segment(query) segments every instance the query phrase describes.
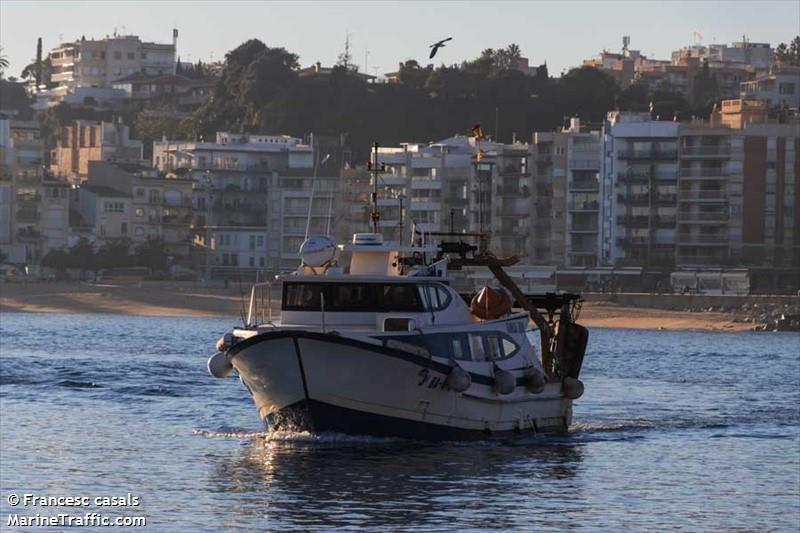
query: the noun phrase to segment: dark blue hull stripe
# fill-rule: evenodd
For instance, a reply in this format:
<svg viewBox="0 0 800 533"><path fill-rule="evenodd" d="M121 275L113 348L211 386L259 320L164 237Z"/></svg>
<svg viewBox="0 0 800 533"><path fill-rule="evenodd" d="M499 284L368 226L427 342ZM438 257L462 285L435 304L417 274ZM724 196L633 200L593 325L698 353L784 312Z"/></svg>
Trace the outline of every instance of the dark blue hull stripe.
<svg viewBox="0 0 800 533"><path fill-rule="evenodd" d="M230 359L246 348L260 343L283 338L293 338L297 347L297 339L305 338L330 343L336 345L350 346L378 353L387 356L407 361L423 367L431 369L446 375L451 371L450 366L416 354L380 345L372 344L357 340L336 335L302 331L283 331L262 333L241 341L234 345L228 352ZM472 382L490 386L494 385L494 377L470 372ZM516 386L525 386L525 379L517 377Z"/></svg>
<svg viewBox="0 0 800 533"><path fill-rule="evenodd" d="M486 430L465 429L424 422L397 418L340 407L314 400L303 400L266 417L264 421L268 429L300 431L309 431L313 433L333 432L354 435L366 435L380 437L398 437L411 439L447 441L452 440L484 440L488 438L505 438L523 435L533 435L538 432L533 428L494 432ZM552 433L566 432L566 426L545 428L541 431Z"/></svg>

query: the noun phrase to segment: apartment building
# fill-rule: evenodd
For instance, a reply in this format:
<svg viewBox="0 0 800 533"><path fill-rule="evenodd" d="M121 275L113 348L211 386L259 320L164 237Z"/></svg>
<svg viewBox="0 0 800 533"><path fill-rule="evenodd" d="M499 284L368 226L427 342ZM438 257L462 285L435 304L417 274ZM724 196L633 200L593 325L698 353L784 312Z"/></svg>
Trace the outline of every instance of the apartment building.
<svg viewBox="0 0 800 533"><path fill-rule="evenodd" d="M66 243L68 223L68 185L53 178L43 167L43 146L38 123L31 121L19 121L3 118L0 122L0 246L9 262L32 267L39 264L41 260L49 251L63 247Z"/></svg>
<svg viewBox="0 0 800 533"><path fill-rule="evenodd" d="M410 242L412 226L421 232L454 231L478 231L481 217L487 218L491 207L488 200L480 214L477 176L486 174L494 167L495 143L486 143L482 146L487 155L480 166L476 169L475 155L477 151L474 138L458 135L428 145L407 143L397 147L379 147L378 163L384 171L378 174L378 202L381 218L378 224L387 240L400 240L400 232L402 228L404 242Z"/></svg>
<svg viewBox="0 0 800 533"><path fill-rule="evenodd" d="M781 65L773 68L770 72L740 84L740 95L742 99L753 100L759 100L767 102L768 106L773 109L790 109L796 112L800 109L800 66L786 65Z"/></svg>
<svg viewBox="0 0 800 533"><path fill-rule="evenodd" d="M790 289L800 284L800 216L800 168L797 155L800 150L800 126L797 122L779 123L768 119L766 103L758 101L723 101L720 111L708 122L686 123L680 126L680 163L677 250L676 262L680 268L727 267L736 266L749 268L752 274L751 289Z"/></svg>
<svg viewBox="0 0 800 533"><path fill-rule="evenodd" d="M617 266L644 266L652 269L669 268L674 265L678 175L678 123L653 121L648 113L625 113L614 111L609 113L603 127L602 174L600 193L602 207L599 234L601 264Z"/></svg>
<svg viewBox="0 0 800 533"><path fill-rule="evenodd" d="M51 154L51 172L59 177L65 178L73 184L78 185L87 179L90 161L102 161L138 165L142 164L143 147L141 141L130 139L129 128L120 122L113 123L83 120L75 120L70 125L62 127L56 147Z"/></svg>
<svg viewBox="0 0 800 533"><path fill-rule="evenodd" d="M173 174L165 175L147 167L97 161L91 161L89 165L89 176L85 184L91 187L103 187L124 193L126 198L130 198L130 213L125 221L129 224L126 234L135 246L153 238L159 238L164 242L167 253L177 261L187 260L190 254L192 211L192 180L179 177Z"/></svg>
<svg viewBox="0 0 800 533"><path fill-rule="evenodd" d="M241 134L218 132L214 142L186 142L160 141L154 143L153 165L163 172L172 172L193 182L192 200L194 212L192 226L195 260L217 275L250 269L274 272L297 267L297 253L309 227L309 234L320 233L330 225L337 208L334 199L339 191L337 167L327 166L316 160L313 144L305 144L301 139L285 136Z"/></svg>
<svg viewBox="0 0 800 533"><path fill-rule="evenodd" d="M101 242L119 239L130 239L131 231L132 195L107 186L85 184L79 187L71 200L72 207L80 216L80 226L91 228L91 234L95 240Z"/></svg>
<svg viewBox="0 0 800 533"><path fill-rule="evenodd" d="M428 145L406 143L398 147L383 147L379 148L378 163L385 171L378 175L378 204L381 216L379 226L387 239L399 241L401 229L406 240L412 238L410 233L412 226L421 232L436 232L445 231L482 233L487 235L489 249L499 255L515 255L525 262L531 260L534 231L534 203L537 198L534 192L531 164L531 147L525 143L502 144L484 140L479 143L472 137L456 135Z"/></svg>
<svg viewBox="0 0 800 533"><path fill-rule="evenodd" d="M774 64L774 50L769 43L756 43L748 41L740 41L729 44L715 44L707 45L697 44L685 47L672 52L671 57L672 62L676 63L685 58L695 58L701 61L706 60L713 62L742 63L753 66L757 69L768 69Z"/></svg>
<svg viewBox="0 0 800 533"><path fill-rule="evenodd" d="M163 44L151 42L144 42L136 35L116 35L100 39L90 39L82 38L73 42L64 43L50 51L49 58L53 68L52 81L59 86L72 90L78 87L110 87L113 81L135 73L154 74L174 74L176 65L176 46L177 30L174 30L172 44Z"/></svg>

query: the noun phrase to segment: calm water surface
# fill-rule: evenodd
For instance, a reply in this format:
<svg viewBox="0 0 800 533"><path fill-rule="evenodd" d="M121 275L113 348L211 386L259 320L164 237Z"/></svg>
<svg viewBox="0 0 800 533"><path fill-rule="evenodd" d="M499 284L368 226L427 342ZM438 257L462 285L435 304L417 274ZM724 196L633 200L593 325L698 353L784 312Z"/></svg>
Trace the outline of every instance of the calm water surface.
<svg viewBox="0 0 800 533"><path fill-rule="evenodd" d="M115 510L108 515L145 515L152 531L215 531L312 530L361 527L374 530L535 529L630 530L795 531L800 529L800 335L788 333L711 333L593 329L582 377L587 393L575 406L576 425L568 436L505 442L435 444L334 435L264 434L249 396L237 379L215 380L206 376L205 361L216 338L236 320L69 315L1 314L0 325L0 529L11 511L6 495L28 492L40 495L138 495L143 503L131 512Z"/></svg>

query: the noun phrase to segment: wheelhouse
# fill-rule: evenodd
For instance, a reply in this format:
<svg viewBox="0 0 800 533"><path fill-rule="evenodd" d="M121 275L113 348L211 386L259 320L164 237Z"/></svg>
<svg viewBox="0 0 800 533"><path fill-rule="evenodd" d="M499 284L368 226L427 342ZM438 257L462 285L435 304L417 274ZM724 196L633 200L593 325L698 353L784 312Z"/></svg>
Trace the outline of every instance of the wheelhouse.
<svg viewBox="0 0 800 533"><path fill-rule="evenodd" d="M429 311L441 311L447 308L454 299L442 282L350 281L314 281L284 281L281 305L282 311L338 312L401 313L419 313Z"/></svg>

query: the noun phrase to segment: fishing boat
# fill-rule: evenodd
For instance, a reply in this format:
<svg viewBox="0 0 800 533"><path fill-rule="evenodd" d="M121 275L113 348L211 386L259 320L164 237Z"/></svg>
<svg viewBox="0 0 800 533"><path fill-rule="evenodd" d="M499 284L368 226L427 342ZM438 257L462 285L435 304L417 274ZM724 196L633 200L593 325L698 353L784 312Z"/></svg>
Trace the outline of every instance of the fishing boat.
<svg viewBox="0 0 800 533"><path fill-rule="evenodd" d="M518 259L498 257L462 239L465 233L440 235L460 240L411 243L384 242L380 233L356 233L351 243L338 246L331 237L311 237L302 244L298 270L252 286L246 322L218 339L217 352L208 359L209 374L226 379L234 370L252 397L266 428L438 440L468 440L492 437L567 431L572 419L572 402L584 393L579 376L588 338L587 330L573 321L581 300L577 294L524 295L504 270ZM465 267L488 268L495 281L469 297L456 290L453 275ZM273 300L279 299L280 317L273 316Z"/></svg>

